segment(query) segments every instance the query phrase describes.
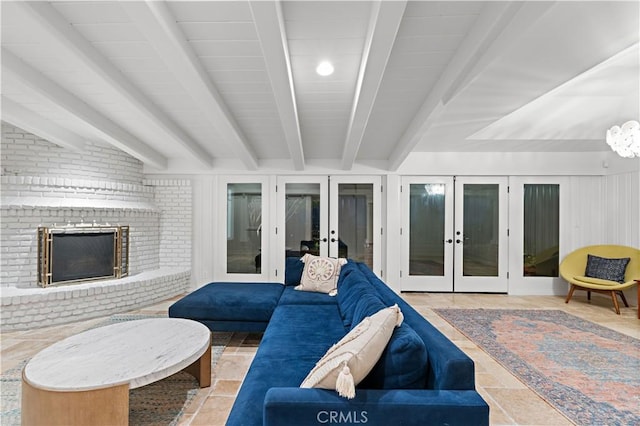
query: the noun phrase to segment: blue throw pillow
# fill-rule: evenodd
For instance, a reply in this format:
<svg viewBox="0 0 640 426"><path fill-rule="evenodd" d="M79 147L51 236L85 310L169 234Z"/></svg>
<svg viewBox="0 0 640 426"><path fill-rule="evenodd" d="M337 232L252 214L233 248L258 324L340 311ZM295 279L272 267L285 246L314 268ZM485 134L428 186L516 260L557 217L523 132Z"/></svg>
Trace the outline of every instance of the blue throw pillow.
<svg viewBox="0 0 640 426"><path fill-rule="evenodd" d="M589 254L588 253L587 266L586 264L585 276L595 278L603 279L617 282L624 283L626 268L631 258L621 258L615 259L605 258Z"/></svg>
<svg viewBox="0 0 640 426"><path fill-rule="evenodd" d="M301 279L303 272L304 264L299 257L287 257L285 265L285 285L296 285L300 284Z"/></svg>
<svg viewBox="0 0 640 426"><path fill-rule="evenodd" d="M390 340L377 363L365 379L361 382L360 387L372 389L423 389L426 385L428 354L424 341L418 335L408 324L404 323L399 327L395 329Z"/></svg>
<svg viewBox="0 0 640 426"><path fill-rule="evenodd" d="M403 322L400 327L396 328L380 358L372 370L358 387L372 389L419 389L424 388L426 383L428 355L424 342L410 326ZM380 298L375 294L372 287L368 293L361 295L354 309L351 328L355 327L365 318L372 315L386 307Z"/></svg>

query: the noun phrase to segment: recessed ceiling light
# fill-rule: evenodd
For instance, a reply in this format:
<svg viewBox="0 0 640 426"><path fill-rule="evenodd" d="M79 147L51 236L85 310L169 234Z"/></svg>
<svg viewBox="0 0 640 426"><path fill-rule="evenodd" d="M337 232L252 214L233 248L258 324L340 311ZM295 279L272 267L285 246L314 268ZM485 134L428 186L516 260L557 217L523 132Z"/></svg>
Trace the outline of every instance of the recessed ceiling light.
<svg viewBox="0 0 640 426"><path fill-rule="evenodd" d="M334 72L334 68L332 64L331 63L327 61L323 61L317 66L316 71L319 75L323 76L327 76L332 74Z"/></svg>

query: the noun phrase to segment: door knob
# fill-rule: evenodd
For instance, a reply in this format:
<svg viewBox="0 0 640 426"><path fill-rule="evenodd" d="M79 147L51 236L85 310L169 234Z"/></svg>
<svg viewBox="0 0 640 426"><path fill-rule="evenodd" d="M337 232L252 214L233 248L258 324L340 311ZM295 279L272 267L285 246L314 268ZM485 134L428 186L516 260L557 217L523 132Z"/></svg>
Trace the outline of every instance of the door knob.
<svg viewBox="0 0 640 426"><path fill-rule="evenodd" d="M322 242L327 242L327 238L326 237L322 239Z"/></svg>
<svg viewBox="0 0 640 426"><path fill-rule="evenodd" d="M458 244L462 242L460 239L456 239L456 243L458 243Z"/></svg>
<svg viewBox="0 0 640 426"><path fill-rule="evenodd" d="M444 242L451 244L453 241L452 239L449 239Z"/></svg>
<svg viewBox="0 0 640 426"><path fill-rule="evenodd" d="M329 241L334 242L337 240L335 238L330 238L332 239Z"/></svg>

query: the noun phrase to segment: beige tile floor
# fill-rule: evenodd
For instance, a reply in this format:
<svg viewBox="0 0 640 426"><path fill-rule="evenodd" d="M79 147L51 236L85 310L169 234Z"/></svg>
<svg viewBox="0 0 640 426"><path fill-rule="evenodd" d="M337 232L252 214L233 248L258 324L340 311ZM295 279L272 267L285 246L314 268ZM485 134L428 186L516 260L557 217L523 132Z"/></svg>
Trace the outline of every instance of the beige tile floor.
<svg viewBox="0 0 640 426"><path fill-rule="evenodd" d="M536 308L559 309L640 339L640 324L635 307L621 309L621 315L616 315L608 298L595 295L589 304L584 295L579 294L567 305L562 297L546 296L517 296L474 294L426 294L410 293L402 295L408 302L468 354L476 362L477 388L491 407L491 425L570 425L571 423L475 345L433 312L433 308L455 307L460 308ZM212 386L199 391L182 418L180 424L193 426L204 425L210 426L223 425L245 374L254 356L260 341L260 334L236 333L212 373ZM103 317L91 320L51 327L39 327L33 330L0 333L0 359L2 373L51 344L103 320ZM134 312L144 314L166 314L168 307L175 298Z"/></svg>

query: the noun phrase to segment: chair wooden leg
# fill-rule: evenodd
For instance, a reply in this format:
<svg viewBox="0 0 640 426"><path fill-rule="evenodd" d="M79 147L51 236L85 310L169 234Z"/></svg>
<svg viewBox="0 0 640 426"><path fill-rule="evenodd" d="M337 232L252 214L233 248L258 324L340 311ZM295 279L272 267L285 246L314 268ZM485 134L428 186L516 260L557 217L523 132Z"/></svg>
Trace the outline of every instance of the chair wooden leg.
<svg viewBox="0 0 640 426"><path fill-rule="evenodd" d="M619 294L625 306L625 307L629 307L629 305L623 292L624 291L618 291L617 293Z"/></svg>
<svg viewBox="0 0 640 426"><path fill-rule="evenodd" d="M620 315L620 311L617 299L616 291L611 291L611 295L614 305L616 312L616 314Z"/></svg>
<svg viewBox="0 0 640 426"><path fill-rule="evenodd" d="M571 284L571 286L569 292L565 301L565 303L569 303L569 301L572 297L576 287L574 284Z"/></svg>

